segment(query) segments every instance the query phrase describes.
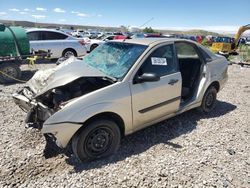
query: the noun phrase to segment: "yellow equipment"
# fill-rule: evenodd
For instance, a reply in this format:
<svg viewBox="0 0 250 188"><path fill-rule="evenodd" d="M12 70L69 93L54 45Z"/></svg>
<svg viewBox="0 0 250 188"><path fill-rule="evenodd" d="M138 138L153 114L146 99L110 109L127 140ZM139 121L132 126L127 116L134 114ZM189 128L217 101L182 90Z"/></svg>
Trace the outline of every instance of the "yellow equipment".
<svg viewBox="0 0 250 188"><path fill-rule="evenodd" d="M241 26L238 30L234 38L226 37L218 37L216 41L216 42L213 43L211 49L213 52L222 54L224 55L235 54L237 53L236 50L237 49L239 45L239 41L241 36L243 32L250 29L250 24L243 26Z"/></svg>

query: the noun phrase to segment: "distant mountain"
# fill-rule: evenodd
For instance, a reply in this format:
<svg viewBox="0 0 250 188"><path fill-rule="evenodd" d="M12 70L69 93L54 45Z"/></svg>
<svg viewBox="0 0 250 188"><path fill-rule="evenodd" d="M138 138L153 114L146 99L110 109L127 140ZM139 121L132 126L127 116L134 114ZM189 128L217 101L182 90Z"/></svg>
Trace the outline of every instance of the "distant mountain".
<svg viewBox="0 0 250 188"><path fill-rule="evenodd" d="M185 31L169 30L155 30L157 31L164 34L174 34L172 33L179 34L194 35L200 35L205 36L209 35L216 36L223 36L223 35L218 33L204 30L191 30Z"/></svg>
<svg viewBox="0 0 250 188"><path fill-rule="evenodd" d="M121 27L113 27L95 26L77 25L66 24L48 23L40 23L27 21L23 21L5 20L0 20L0 24L1 23L8 25L14 26L31 27L53 28L66 28L71 29L69 28L88 30L93 30L112 31L120 31L121 29ZM205 36L210 35L217 36L221 36L221 34L214 32L207 31L203 30L192 30L186 31L168 30L154 30L163 34L178 34L197 35L201 35Z"/></svg>
<svg viewBox="0 0 250 188"><path fill-rule="evenodd" d="M65 28L69 29L71 28L78 29L89 30L87 29L97 30L112 31L116 31L120 29L119 27L111 27L93 26L73 25L69 24L65 24L47 23L42 23L26 21L22 21L6 20L0 20L0 23L2 23L6 25L13 26L31 27L48 28Z"/></svg>

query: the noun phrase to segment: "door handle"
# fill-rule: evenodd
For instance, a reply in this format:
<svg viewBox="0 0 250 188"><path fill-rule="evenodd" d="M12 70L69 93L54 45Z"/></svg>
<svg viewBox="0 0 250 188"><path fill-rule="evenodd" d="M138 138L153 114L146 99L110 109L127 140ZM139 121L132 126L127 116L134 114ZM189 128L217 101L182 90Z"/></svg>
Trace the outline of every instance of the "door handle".
<svg viewBox="0 0 250 188"><path fill-rule="evenodd" d="M179 81L178 79L171 79L168 83L168 84L173 85Z"/></svg>

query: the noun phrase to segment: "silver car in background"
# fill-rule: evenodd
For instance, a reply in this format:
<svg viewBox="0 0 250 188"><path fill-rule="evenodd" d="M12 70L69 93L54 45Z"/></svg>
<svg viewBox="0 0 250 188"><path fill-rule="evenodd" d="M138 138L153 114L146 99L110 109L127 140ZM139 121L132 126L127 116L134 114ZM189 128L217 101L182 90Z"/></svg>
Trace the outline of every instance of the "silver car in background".
<svg viewBox="0 0 250 188"><path fill-rule="evenodd" d="M57 58L64 57L75 56L77 57L86 55L87 51L84 40L81 40L69 35L70 34L64 33L64 32L52 29L28 29L27 32L28 38L30 42L30 48L36 51L41 50L47 51L50 50L52 54L51 53L51 58Z"/></svg>
<svg viewBox="0 0 250 188"><path fill-rule="evenodd" d="M224 86L228 77L227 73L228 63L225 57L214 54L204 47L190 40L150 38L152 39L133 39L107 42L99 46L81 61L69 59L55 68L37 72L25 88L13 95L15 103L28 112L27 123L41 123L43 133L55 140L58 146L64 148L70 146L75 154L81 161L91 160L107 156L115 152L119 145L121 137L194 108L198 107L205 113L211 112L215 108L217 94Z"/></svg>

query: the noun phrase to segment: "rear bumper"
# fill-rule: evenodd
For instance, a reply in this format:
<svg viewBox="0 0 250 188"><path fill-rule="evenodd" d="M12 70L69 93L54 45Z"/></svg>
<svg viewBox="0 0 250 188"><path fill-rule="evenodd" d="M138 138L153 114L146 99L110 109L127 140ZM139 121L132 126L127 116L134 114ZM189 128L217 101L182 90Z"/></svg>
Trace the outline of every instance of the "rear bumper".
<svg viewBox="0 0 250 188"><path fill-rule="evenodd" d="M78 57L83 56L85 56L87 53L87 49L86 45L84 46L81 47L83 48L77 49L77 55Z"/></svg>
<svg viewBox="0 0 250 188"><path fill-rule="evenodd" d="M219 81L220 86L220 90L222 90L225 86L228 80L228 73L227 69L226 69L223 74L223 78Z"/></svg>

